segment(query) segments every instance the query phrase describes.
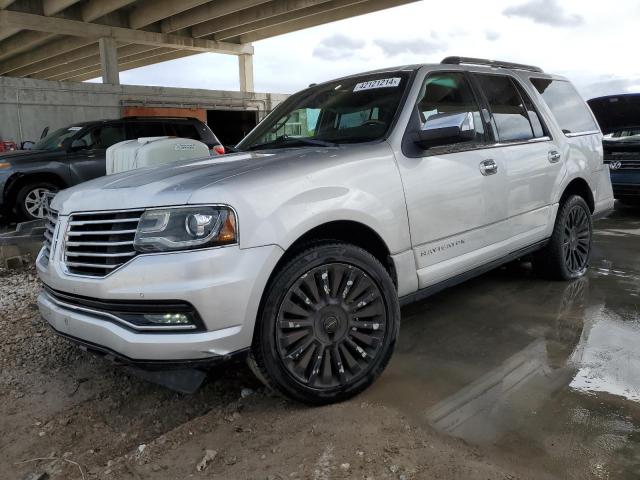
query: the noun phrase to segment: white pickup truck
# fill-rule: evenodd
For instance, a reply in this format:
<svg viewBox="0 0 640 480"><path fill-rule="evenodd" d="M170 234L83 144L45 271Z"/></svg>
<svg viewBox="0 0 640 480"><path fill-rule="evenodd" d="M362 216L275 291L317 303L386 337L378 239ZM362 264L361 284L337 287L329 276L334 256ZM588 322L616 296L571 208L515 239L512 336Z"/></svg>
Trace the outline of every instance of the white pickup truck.
<svg viewBox="0 0 640 480"><path fill-rule="evenodd" d="M373 382L390 359L400 326L400 306L530 253L535 267L550 278L572 280L584 274L589 264L593 216L606 214L614 206L609 173L603 162L602 135L588 107L567 80L531 66L451 56L439 64L406 66L353 75L310 87L289 97L236 146L237 152L223 157L184 161L96 179L60 192L54 199L44 246L36 262L44 287L38 301L42 315L58 333L90 349L145 368L201 368L243 354L263 381L293 399L316 404L338 401L357 394Z"/></svg>

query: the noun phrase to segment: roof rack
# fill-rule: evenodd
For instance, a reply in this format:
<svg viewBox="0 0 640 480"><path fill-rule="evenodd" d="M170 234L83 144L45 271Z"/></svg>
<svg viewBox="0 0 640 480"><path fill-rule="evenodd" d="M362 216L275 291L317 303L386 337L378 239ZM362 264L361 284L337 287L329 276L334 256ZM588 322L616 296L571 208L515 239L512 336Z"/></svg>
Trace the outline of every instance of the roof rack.
<svg viewBox="0 0 640 480"><path fill-rule="evenodd" d="M471 57L449 56L442 60L440 64L452 64L456 65L465 64L480 65L511 69L531 71L533 72L544 73L541 68L534 66L516 63L485 59Z"/></svg>
<svg viewBox="0 0 640 480"><path fill-rule="evenodd" d="M135 115L130 116L125 116L120 118L123 119L137 120L135 119L144 120L155 120L153 119L165 120L169 119L174 120L200 120L195 117L186 117L178 116L164 115L160 116L152 115L145 116Z"/></svg>

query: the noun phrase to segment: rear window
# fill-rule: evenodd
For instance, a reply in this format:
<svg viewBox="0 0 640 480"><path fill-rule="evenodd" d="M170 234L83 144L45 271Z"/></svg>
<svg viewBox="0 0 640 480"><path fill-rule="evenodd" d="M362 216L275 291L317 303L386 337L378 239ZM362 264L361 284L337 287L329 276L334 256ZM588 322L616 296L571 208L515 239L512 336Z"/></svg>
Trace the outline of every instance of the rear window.
<svg viewBox="0 0 640 480"><path fill-rule="evenodd" d="M148 122L150 123L142 122L134 122L129 124L129 128L130 136L134 139L147 137L151 137L164 136L168 134L165 131L164 124L157 122Z"/></svg>
<svg viewBox="0 0 640 480"><path fill-rule="evenodd" d="M531 78L531 82L536 89L541 95L556 119L560 127L565 134L575 134L598 131L598 127L595 122L586 104L575 89L568 81L535 78Z"/></svg>
<svg viewBox="0 0 640 480"><path fill-rule="evenodd" d="M169 124L168 126L170 130L172 127L177 137L188 138L196 140L200 140L201 137L198 131L194 125L189 123L177 123L173 124Z"/></svg>

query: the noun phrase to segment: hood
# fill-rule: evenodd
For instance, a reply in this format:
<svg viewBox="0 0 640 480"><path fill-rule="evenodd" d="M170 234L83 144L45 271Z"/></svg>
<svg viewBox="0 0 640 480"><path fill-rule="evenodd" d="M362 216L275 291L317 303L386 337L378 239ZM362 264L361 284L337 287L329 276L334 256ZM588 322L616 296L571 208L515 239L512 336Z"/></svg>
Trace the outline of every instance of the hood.
<svg viewBox="0 0 640 480"><path fill-rule="evenodd" d="M183 205L189 203L189 199L196 191L259 169L287 168L289 164L321 159L329 156L333 157L344 147L330 148L311 148L307 147L232 154L228 155L197 160L185 160L155 167L138 169L114 175L101 177L64 190L57 194L51 207L64 215L72 212L140 208L156 206Z"/></svg>
<svg viewBox="0 0 640 480"><path fill-rule="evenodd" d="M634 127L640 127L640 94L624 94L595 98L587 101L592 110L599 124L602 131L605 135L623 128Z"/></svg>

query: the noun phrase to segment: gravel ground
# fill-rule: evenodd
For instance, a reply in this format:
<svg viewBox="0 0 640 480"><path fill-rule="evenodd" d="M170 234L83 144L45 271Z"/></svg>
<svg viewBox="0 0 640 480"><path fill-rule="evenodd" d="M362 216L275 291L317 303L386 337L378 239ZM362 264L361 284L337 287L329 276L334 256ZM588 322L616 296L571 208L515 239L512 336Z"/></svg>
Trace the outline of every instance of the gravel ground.
<svg viewBox="0 0 640 480"><path fill-rule="evenodd" d="M383 404L366 403L357 398L335 406L311 408L291 403L264 390L242 363L212 371L206 384L194 395L181 395L139 379L124 369L84 352L53 334L40 320L35 301L40 286L33 270L17 272L0 269L0 431L0 479L147 479L219 478L234 479L346 478L355 479L479 479L552 478L526 459L505 458L496 450L478 448L411 423L403 414Z"/></svg>

